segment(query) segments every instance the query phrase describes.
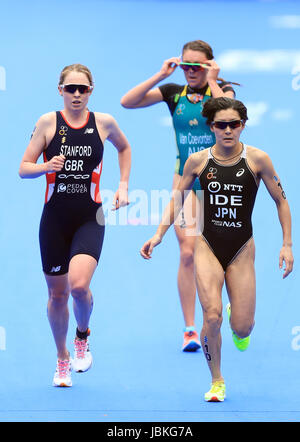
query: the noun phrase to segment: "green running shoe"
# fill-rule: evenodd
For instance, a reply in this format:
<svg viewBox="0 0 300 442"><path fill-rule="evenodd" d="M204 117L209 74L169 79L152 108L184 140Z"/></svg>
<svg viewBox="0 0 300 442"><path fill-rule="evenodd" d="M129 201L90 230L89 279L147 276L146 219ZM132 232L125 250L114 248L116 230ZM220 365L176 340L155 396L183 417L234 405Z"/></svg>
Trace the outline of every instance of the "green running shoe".
<svg viewBox="0 0 300 442"><path fill-rule="evenodd" d="M232 329L232 335L233 341L235 345L239 351L245 351L248 347L250 343L250 336L249 336L245 338L240 338L236 335L234 331ZM229 323L230 325L231 310L231 306L229 302L226 307Z"/></svg>

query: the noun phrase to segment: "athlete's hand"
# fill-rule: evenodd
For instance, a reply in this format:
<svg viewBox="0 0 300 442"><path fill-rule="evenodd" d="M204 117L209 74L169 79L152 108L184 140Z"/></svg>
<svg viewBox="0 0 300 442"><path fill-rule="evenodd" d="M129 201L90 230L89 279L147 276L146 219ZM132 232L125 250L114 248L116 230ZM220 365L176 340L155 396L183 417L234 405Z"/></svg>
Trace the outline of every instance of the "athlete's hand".
<svg viewBox="0 0 300 442"><path fill-rule="evenodd" d="M49 173L53 172L57 172L61 171L64 165L64 163L66 159L64 155L58 155L60 156L55 156L49 161L45 163L46 167L46 172Z"/></svg>
<svg viewBox="0 0 300 442"><path fill-rule="evenodd" d="M206 60L204 64L205 64L205 68L208 70L207 77L207 81L217 81L218 76L220 71L220 68L213 58L212 60Z"/></svg>
<svg viewBox="0 0 300 442"><path fill-rule="evenodd" d="M166 78L170 76L175 70L178 66L180 62L180 57L172 57L172 58L165 60L161 68L160 73L163 78Z"/></svg>
<svg viewBox="0 0 300 442"><path fill-rule="evenodd" d="M144 244L140 251L141 256L145 259L150 259L154 247L161 243L162 238L157 234L156 234Z"/></svg>
<svg viewBox="0 0 300 442"><path fill-rule="evenodd" d="M294 260L292 250L290 246L283 246L280 251L279 262L279 268L282 269L283 267L283 262L285 262L285 267L284 271L283 278L285 278L292 272Z"/></svg>
<svg viewBox="0 0 300 442"><path fill-rule="evenodd" d="M113 203L113 208L110 210L114 211L117 210L121 207L123 207L129 205L128 194L128 190L124 188L120 187L117 191L114 196Z"/></svg>

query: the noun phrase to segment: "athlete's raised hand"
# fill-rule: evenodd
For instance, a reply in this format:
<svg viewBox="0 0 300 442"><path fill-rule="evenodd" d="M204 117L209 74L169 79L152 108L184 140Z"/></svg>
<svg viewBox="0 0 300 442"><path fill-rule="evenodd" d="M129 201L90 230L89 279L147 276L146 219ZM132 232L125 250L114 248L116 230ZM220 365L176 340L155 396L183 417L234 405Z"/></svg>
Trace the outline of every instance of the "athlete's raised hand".
<svg viewBox="0 0 300 442"><path fill-rule="evenodd" d="M161 68L160 72L163 78L166 78L172 74L178 66L180 62L180 57L172 57L172 58L165 60Z"/></svg>
<svg viewBox="0 0 300 442"><path fill-rule="evenodd" d="M280 251L279 262L279 268L282 269L283 267L283 263L285 263L285 267L284 271L283 278L285 278L292 272L294 260L292 250L290 246L283 246Z"/></svg>
<svg viewBox="0 0 300 442"><path fill-rule="evenodd" d="M155 247L159 244L160 244L162 239L160 235L156 234L152 237L152 238L145 242L140 251L141 256L145 259L150 259L151 257L152 252L154 248Z"/></svg>
<svg viewBox="0 0 300 442"><path fill-rule="evenodd" d="M213 81L217 81L220 70L220 68L214 59L210 60L206 60L204 64L201 65L206 69L208 70L207 77L207 81L211 80Z"/></svg>
<svg viewBox="0 0 300 442"><path fill-rule="evenodd" d="M64 155L60 155L58 156L53 156L52 159L45 163L46 167L47 173L56 172L57 172L61 171L64 165L64 163L66 159Z"/></svg>

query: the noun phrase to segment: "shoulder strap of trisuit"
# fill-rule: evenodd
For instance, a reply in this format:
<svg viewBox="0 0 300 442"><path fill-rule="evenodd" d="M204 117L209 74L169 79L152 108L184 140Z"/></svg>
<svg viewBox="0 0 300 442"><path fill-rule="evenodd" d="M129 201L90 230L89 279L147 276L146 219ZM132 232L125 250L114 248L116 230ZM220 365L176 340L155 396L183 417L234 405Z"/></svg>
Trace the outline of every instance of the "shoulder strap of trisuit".
<svg viewBox="0 0 300 442"><path fill-rule="evenodd" d="M208 96L212 96L211 90L209 86L208 86L206 91L204 95Z"/></svg>
<svg viewBox="0 0 300 442"><path fill-rule="evenodd" d="M241 158L245 158L246 160L247 156L247 145L245 144L243 144L243 150L241 156Z"/></svg>
<svg viewBox="0 0 300 442"><path fill-rule="evenodd" d="M187 92L187 89L188 85L185 85L183 91L181 93L181 97L185 96Z"/></svg>
<svg viewBox="0 0 300 442"><path fill-rule="evenodd" d="M178 102L180 98L181 97L186 96L187 89L188 85L185 85L181 93L177 93L174 97L174 103L178 103Z"/></svg>
<svg viewBox="0 0 300 442"><path fill-rule="evenodd" d="M208 153L207 157L208 161L209 159L213 159L212 151L212 147L208 147L210 148L207 148L207 153Z"/></svg>
<svg viewBox="0 0 300 442"><path fill-rule="evenodd" d="M178 103L180 97L186 96L187 95L187 91L188 85L185 85L180 95L178 92L174 97L174 103ZM208 86L204 94L206 96L212 96L211 90L209 86Z"/></svg>

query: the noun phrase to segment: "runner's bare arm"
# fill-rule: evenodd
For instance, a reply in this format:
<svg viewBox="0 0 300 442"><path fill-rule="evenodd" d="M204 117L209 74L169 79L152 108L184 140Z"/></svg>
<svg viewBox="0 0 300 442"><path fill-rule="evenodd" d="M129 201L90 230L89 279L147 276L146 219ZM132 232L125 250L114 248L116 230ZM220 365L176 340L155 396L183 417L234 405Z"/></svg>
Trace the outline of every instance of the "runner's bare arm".
<svg viewBox="0 0 300 442"><path fill-rule="evenodd" d="M47 146L47 134L53 125L54 124L53 115L49 114L42 115L36 124L29 143L22 158L19 170L19 174L21 178L36 178L46 173L60 171L63 167L65 159L64 155L55 156L48 162L37 164L38 159Z"/></svg>
<svg viewBox="0 0 300 442"><path fill-rule="evenodd" d="M157 103L163 101L163 97L161 92L160 92L159 88L151 89L161 81L165 79L171 75L176 69L180 62L180 57L172 57L172 58L165 60L159 72L155 74L150 78L134 87L123 96L121 100L121 105L126 108L140 108L150 106Z"/></svg>
<svg viewBox="0 0 300 442"><path fill-rule="evenodd" d="M101 122L104 130L106 139L114 145L118 152L118 159L120 171L120 179L118 188L115 194L113 202L114 210L118 209L129 204L128 197L128 189L129 179L131 167L131 148L129 143L125 135L120 128L117 123L115 119L110 115L106 114L102 114L98 114L96 118L102 118Z"/></svg>
<svg viewBox="0 0 300 442"><path fill-rule="evenodd" d="M269 157L266 153L261 153L260 158L260 176L266 186L269 193L273 199L276 205L279 219L281 225L283 237L283 244L280 251L279 262L279 267L283 268L283 262L285 262L285 268L283 278L287 277L289 273L293 270L293 264L294 260L292 250L292 227L291 214L288 202L280 180Z"/></svg>

